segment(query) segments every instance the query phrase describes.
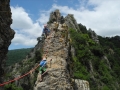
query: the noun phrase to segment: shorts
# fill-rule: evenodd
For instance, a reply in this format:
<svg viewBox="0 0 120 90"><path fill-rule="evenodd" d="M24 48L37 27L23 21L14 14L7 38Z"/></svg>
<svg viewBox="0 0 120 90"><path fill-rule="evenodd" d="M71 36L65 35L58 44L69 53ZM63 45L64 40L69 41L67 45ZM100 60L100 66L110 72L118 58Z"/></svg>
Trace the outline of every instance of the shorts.
<svg viewBox="0 0 120 90"><path fill-rule="evenodd" d="M41 67L39 68L40 74L43 74L46 70L46 68L45 67Z"/></svg>

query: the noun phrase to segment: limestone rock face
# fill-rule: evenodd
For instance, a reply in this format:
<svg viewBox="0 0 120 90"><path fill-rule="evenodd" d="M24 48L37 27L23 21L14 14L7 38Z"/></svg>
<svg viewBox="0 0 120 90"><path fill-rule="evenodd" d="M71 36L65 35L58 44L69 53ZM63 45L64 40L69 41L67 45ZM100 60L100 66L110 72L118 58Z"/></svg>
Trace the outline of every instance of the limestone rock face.
<svg viewBox="0 0 120 90"><path fill-rule="evenodd" d="M68 32L69 27L72 27L76 29L76 30L80 28L78 26L73 16L69 16L69 14L63 21L65 22L61 23L55 19L55 21L50 23L48 25L51 31L49 36L45 39L43 47L43 54L46 54L47 56L47 60L53 59L47 63L47 70L48 72L43 76L43 80L44 81L40 82L40 73L38 73L37 81L36 81L35 85L34 90L89 90L89 83L87 81L78 79L73 79L72 76L73 76L72 69L70 66L70 63L73 63L70 60L69 53L74 51L72 47L72 50L70 50L71 45L70 47L69 36L69 30ZM60 12L57 18L59 18ZM49 20L52 20L52 17L50 17L51 19ZM74 21L72 21L73 19L74 19ZM70 23L67 22L71 21L70 22Z"/></svg>
<svg viewBox="0 0 120 90"><path fill-rule="evenodd" d="M65 22L69 28L72 28L76 30L77 32L79 29L78 25L75 19L73 14L68 14L65 18Z"/></svg>
<svg viewBox="0 0 120 90"><path fill-rule="evenodd" d="M97 43L99 44L99 42L98 37L96 33L90 29L89 30L89 31L93 40Z"/></svg>
<svg viewBox="0 0 120 90"><path fill-rule="evenodd" d="M89 86L89 82L85 80L75 79L75 90L90 90Z"/></svg>
<svg viewBox="0 0 120 90"><path fill-rule="evenodd" d="M63 28L59 23L58 26L59 27L62 29L57 29L57 32L55 29L51 29L51 32L49 36L45 39L44 44L43 51L44 49L44 54L48 55L47 56L47 60L53 59L52 60L52 61L47 63L48 68L48 72L44 77L42 82L39 82L40 78L39 77L40 76L38 73L38 77L36 82L36 87L35 85L34 90L73 90L73 87L71 83L71 77L69 73L67 61L69 60L68 56L68 52L69 44L67 41L67 30ZM55 23L51 23L53 24ZM51 25L53 26L55 25Z"/></svg>
<svg viewBox="0 0 120 90"><path fill-rule="evenodd" d="M29 74L29 75L25 77L20 79L19 81L15 81L15 85L19 87L21 87L25 90L89 90L89 83L86 81L78 79L73 79L73 71L71 65L72 65L72 61L70 61L70 54L71 52L73 56L75 54L74 47L71 47L69 37L70 39L69 30L68 32L69 27L74 27L76 30L79 29L76 23L77 22L70 20L73 18L66 17L69 19L66 19L63 17L61 15L58 9L54 11L55 12L57 13L56 18L54 17L53 11L49 19L53 21L51 23L49 20L48 28L50 29L50 33L46 38L42 36L37 38L38 42L30 53L26 57L23 61L19 63L12 66L7 70L10 72L11 72L11 78L7 78L9 79L14 78L16 78L32 70L30 69L36 67L39 63L41 59L39 57L37 61L36 62L35 56L39 55L40 53L37 54L36 52L38 51L42 51L43 56L45 53L47 56L48 63L47 64L47 73L43 75L43 80L44 81L40 82L40 75L39 70L34 71ZM71 21L72 25L69 24L67 20ZM52 59L52 61L48 61L51 59ZM37 76L37 81L36 79ZM7 81L9 80L5 80Z"/></svg>
<svg viewBox="0 0 120 90"><path fill-rule="evenodd" d="M11 14L10 5L9 6L10 0L0 0L0 82L2 82L1 77L3 75L4 71L3 69L5 64L5 58L8 51L8 48L11 43L12 38L13 39L15 32L11 29L10 25L12 24Z"/></svg>
<svg viewBox="0 0 120 90"><path fill-rule="evenodd" d="M49 22L53 23L55 21L59 22L58 21L60 20L61 16L61 15L58 9L56 10L55 11L50 13L50 15Z"/></svg>

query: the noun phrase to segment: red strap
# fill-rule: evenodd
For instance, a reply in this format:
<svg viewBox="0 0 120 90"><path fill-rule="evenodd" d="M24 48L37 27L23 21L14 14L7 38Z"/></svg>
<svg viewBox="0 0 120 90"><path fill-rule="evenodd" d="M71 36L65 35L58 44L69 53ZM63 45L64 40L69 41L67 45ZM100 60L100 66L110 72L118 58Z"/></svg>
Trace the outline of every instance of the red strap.
<svg viewBox="0 0 120 90"><path fill-rule="evenodd" d="M1 84L0 85L1 86L5 86L3 85L8 84L15 81L20 79L26 76L36 69L39 65L38 65L33 69L31 70L27 73L19 77L9 81L5 82Z"/></svg>

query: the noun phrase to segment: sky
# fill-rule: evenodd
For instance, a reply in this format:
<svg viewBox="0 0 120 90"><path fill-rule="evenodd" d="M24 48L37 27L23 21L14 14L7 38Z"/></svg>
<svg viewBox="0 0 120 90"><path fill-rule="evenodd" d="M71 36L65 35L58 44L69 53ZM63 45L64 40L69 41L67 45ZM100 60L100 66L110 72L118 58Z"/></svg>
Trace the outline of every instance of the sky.
<svg viewBox="0 0 120 90"><path fill-rule="evenodd" d="M11 24L11 28L15 31L15 35L11 42L11 45L9 46L9 50L25 48L29 48L34 47L37 43L37 37L40 37L43 29L43 25L46 24L49 19L50 13L56 9L59 9L60 13L64 16L67 16L67 14L74 14L74 18L75 18L78 24L80 23L85 26L86 26L87 29L91 28L96 34L105 37L112 37L118 35L120 36L120 0L10 0L10 6L12 14L13 23Z"/></svg>

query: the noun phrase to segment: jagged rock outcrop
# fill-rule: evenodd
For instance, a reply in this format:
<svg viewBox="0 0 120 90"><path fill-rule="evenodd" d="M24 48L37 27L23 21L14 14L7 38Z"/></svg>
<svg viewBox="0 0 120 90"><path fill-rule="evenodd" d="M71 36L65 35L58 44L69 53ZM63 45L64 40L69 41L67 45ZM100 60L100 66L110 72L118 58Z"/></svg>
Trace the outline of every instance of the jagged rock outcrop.
<svg viewBox="0 0 120 90"><path fill-rule="evenodd" d="M2 76L4 72L4 69L3 69L5 66L5 58L8 51L8 48L11 43L12 38L13 39L15 32L11 29L10 25L12 24L11 14L10 5L9 6L10 0L0 0L0 84L2 81Z"/></svg>
<svg viewBox="0 0 120 90"><path fill-rule="evenodd" d="M61 19L62 18L64 17L60 15L62 14L60 14L58 9L56 10L55 11L50 13L49 23L53 23L55 20L55 22L59 22Z"/></svg>
<svg viewBox="0 0 120 90"><path fill-rule="evenodd" d="M91 37L95 42L99 44L98 36L95 32L90 29L88 31L90 32L91 36Z"/></svg>
<svg viewBox="0 0 120 90"><path fill-rule="evenodd" d="M120 88L119 81L119 55L117 55L115 51L111 46L106 48L103 48L105 44L101 45L100 46L101 42L99 44L100 37L98 37L96 33L90 29L88 30L87 31L86 27L81 24L77 24L77 23L73 15L69 14L65 17L61 16L59 10L55 10L55 11L51 13L50 18L48 22L48 26L51 31L49 36L46 39L42 36L37 38L38 42L33 49L26 57L25 59L18 63L14 65L9 67L7 70L10 72L9 77L6 77L6 81L16 78L29 72L30 73L14 83L17 87L21 87L25 90L78 90L90 90L90 86L91 86L91 90L117 90ZM52 61L47 64L48 68L48 73L45 74L42 82L39 82L39 72L38 68L35 72L30 70L32 69L38 65L41 59L41 52L42 50L42 54L46 54L49 61L52 57ZM118 47L119 49L119 45L117 43ZM89 82L87 81L85 80L89 80ZM53 13L55 12L56 14ZM113 57L118 57L116 58Z"/></svg>
<svg viewBox="0 0 120 90"><path fill-rule="evenodd" d="M78 79L72 79L72 71L69 64L71 63L69 55L69 52L72 51L68 49L70 49L69 37L68 32L68 27L70 27L66 25L69 25L76 29L76 30L79 29L74 18L72 15L72 20L68 17L71 15L69 15L65 18L69 18L66 20L70 20L64 22L67 22L67 24L65 23L61 23L57 21L52 22L54 23L49 23L49 25L48 25L51 30L51 31L50 35L46 38L44 42L44 48L43 46L44 53L42 54L46 54L48 60L52 58L52 60L51 62L47 64L48 68L48 72L47 75L45 75L42 82L39 82L39 73L36 83L36 87L35 85L34 90L89 90L89 83L86 81ZM53 13L50 17L50 20L53 20L54 15ZM57 12L59 17L60 14L59 13L61 12ZM68 22L70 21L71 23L69 24ZM73 19L74 21L72 21ZM75 22L75 25L74 23Z"/></svg>
<svg viewBox="0 0 120 90"><path fill-rule="evenodd" d="M75 79L75 86L74 90L90 90L89 86L89 82L85 80Z"/></svg>
<svg viewBox="0 0 120 90"><path fill-rule="evenodd" d="M63 30L56 30L58 31L52 30L51 31L51 32L49 36L45 40L44 49L43 47L44 53L44 54L46 53L47 55L47 58L48 60L52 58L52 60L49 64L48 62L48 72L46 76L44 76L43 82L39 83L41 82L36 82L37 84L35 88L33 89L36 90L46 90L44 89L49 90L47 89L52 90L73 90L73 87L71 85L71 78L69 72L69 70L67 68L67 60L69 60L68 55L68 53L69 43L67 43L66 38L67 36L65 35L67 31L64 30L66 29L61 29ZM52 26L54 26L53 24ZM47 51L47 53L45 52Z"/></svg>
<svg viewBox="0 0 120 90"><path fill-rule="evenodd" d="M21 62L9 67L7 70L9 71L7 72L11 72L9 78L6 79L6 81L16 78L28 72L33 68L37 66L37 65L40 61L41 60L39 56L40 55L39 51L42 51L42 53L47 55L47 60L50 60L52 57L52 61L48 63L47 62L48 69L47 67L48 73L45 74L42 82L39 82L39 72L35 71L31 72L31 73L18 81L15 81L15 85L19 87L21 87L25 90L65 90L89 90L89 82L84 80L78 79L74 79L73 75L73 71L71 65L72 65L72 61L70 61L70 54L71 52L73 56L75 52L74 47L73 48L70 44L70 37L68 29L71 28L75 28L77 31L79 28L76 22L76 21L73 16L69 15L64 18L60 13L59 10L55 10L55 11L51 13L50 18L48 22L48 26L51 31L50 34L46 39L42 36L37 38L38 42L33 49L26 57L22 62ZM35 79L36 77L37 74L37 80ZM56 12L56 15L53 13ZM71 23L68 23L69 22Z"/></svg>
<svg viewBox="0 0 120 90"><path fill-rule="evenodd" d="M73 14L68 14L65 18L65 22L69 28L72 28L76 30L77 32L79 29L78 25L75 19Z"/></svg>

